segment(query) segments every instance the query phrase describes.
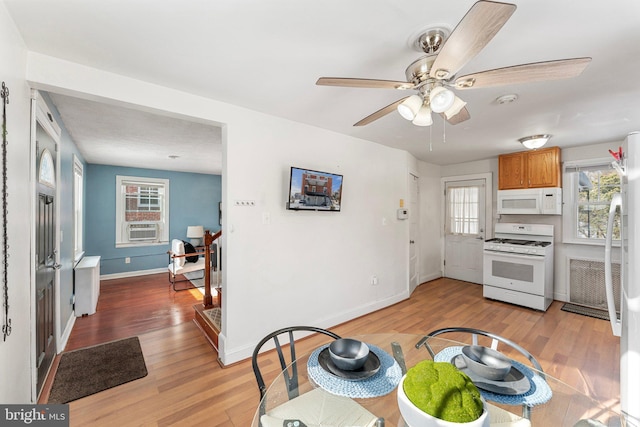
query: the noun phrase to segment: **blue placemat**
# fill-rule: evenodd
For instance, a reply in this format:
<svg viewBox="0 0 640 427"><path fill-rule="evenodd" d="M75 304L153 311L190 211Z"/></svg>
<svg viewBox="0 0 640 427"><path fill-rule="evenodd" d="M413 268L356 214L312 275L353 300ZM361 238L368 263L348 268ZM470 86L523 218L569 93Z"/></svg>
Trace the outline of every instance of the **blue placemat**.
<svg viewBox="0 0 640 427"><path fill-rule="evenodd" d="M512 360L512 364L524 375L529 379L531 386L530 390L524 394L516 395L504 395L478 388L483 397L487 400L510 405L525 405L531 407L545 403L550 400L552 396L552 392L549 386L545 380L526 366L518 361ZM439 362L450 362L454 357L462 352L462 346L452 346L441 351L434 357L434 361Z"/></svg>
<svg viewBox="0 0 640 427"><path fill-rule="evenodd" d="M371 398L385 395L393 391L398 385L402 377L402 373L399 365L391 356L379 347L369 344L370 351L373 351L380 360L380 370L374 375L368 378L360 380L348 380L339 378L325 370L319 363L318 357L321 351L328 347L328 344L315 350L308 359L307 367L309 378L320 387L333 394L353 398Z"/></svg>

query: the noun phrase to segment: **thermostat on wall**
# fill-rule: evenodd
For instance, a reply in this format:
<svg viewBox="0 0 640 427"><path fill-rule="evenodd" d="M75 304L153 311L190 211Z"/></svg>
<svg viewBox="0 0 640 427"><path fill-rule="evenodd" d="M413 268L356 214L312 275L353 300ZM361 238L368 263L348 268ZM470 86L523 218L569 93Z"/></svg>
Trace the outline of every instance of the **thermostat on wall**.
<svg viewBox="0 0 640 427"><path fill-rule="evenodd" d="M408 217L408 209L404 208L401 208L397 210L397 218L401 220L407 219Z"/></svg>

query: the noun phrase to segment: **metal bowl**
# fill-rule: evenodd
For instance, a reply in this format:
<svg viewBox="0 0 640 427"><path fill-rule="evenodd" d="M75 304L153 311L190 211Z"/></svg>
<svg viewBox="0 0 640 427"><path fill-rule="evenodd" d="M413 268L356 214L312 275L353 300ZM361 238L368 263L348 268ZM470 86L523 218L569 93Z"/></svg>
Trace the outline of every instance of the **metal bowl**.
<svg viewBox="0 0 640 427"><path fill-rule="evenodd" d="M349 371L353 371L361 368L367 360L369 353L369 347L364 343L354 339L344 338L333 341L329 346L329 354L332 361L338 369Z"/></svg>
<svg viewBox="0 0 640 427"><path fill-rule="evenodd" d="M473 345L471 346L466 346L462 348L462 355L468 368L476 374L484 378L497 381L504 379L511 370L511 360L497 351L483 346Z"/></svg>

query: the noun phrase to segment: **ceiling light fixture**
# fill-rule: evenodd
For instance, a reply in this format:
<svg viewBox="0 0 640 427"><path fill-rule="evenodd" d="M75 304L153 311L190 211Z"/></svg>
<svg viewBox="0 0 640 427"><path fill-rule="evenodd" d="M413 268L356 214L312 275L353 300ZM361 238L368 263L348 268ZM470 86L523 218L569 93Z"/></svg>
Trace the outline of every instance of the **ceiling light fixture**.
<svg viewBox="0 0 640 427"><path fill-rule="evenodd" d="M414 120L414 119L423 105L423 98L418 95L412 95L400 104L398 105L397 109L400 115L407 120Z"/></svg>
<svg viewBox="0 0 640 427"><path fill-rule="evenodd" d="M454 101L451 107L444 112L446 119L448 120L459 113L465 106L466 102L456 96L454 96Z"/></svg>
<svg viewBox="0 0 640 427"><path fill-rule="evenodd" d="M431 115L431 110L427 102L425 101L413 120L412 123L417 126L428 126L432 125L433 121Z"/></svg>
<svg viewBox="0 0 640 427"><path fill-rule="evenodd" d="M453 92L441 86L437 86L429 92L410 96L397 106L397 110L402 117L418 126L429 126L434 123L430 112L441 113L448 120L460 112L465 107L466 102L453 94ZM443 107L445 109L440 111Z"/></svg>
<svg viewBox="0 0 640 427"><path fill-rule="evenodd" d="M455 96L452 91L441 86L437 86L431 90L429 95L430 103L432 111L437 113L441 113L446 111L453 106L455 100Z"/></svg>
<svg viewBox="0 0 640 427"><path fill-rule="evenodd" d="M541 134L539 135L535 135L524 137L517 140L524 145L523 146L529 149L536 149L541 147L545 145L548 140L552 135L546 134Z"/></svg>

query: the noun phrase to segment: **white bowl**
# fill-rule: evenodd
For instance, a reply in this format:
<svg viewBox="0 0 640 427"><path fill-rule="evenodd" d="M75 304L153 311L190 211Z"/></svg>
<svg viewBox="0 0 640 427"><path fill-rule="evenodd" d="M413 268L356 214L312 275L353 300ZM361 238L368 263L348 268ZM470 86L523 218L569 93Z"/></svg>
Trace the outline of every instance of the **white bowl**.
<svg viewBox="0 0 640 427"><path fill-rule="evenodd" d="M459 423L443 420L435 417L423 411L414 405L409 399L404 392L404 384L406 375L402 377L397 389L397 397L399 409L405 422L410 427L490 427L490 422L487 409L483 399L484 411L479 418L473 421L465 423Z"/></svg>

